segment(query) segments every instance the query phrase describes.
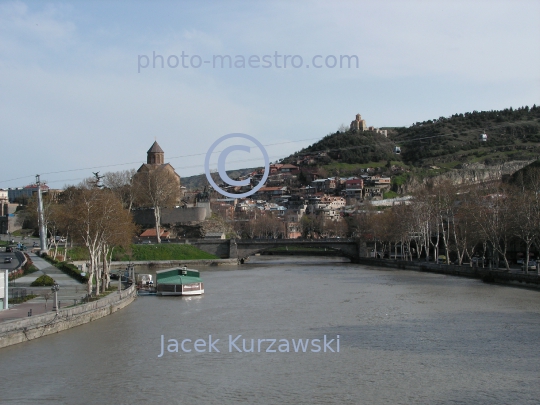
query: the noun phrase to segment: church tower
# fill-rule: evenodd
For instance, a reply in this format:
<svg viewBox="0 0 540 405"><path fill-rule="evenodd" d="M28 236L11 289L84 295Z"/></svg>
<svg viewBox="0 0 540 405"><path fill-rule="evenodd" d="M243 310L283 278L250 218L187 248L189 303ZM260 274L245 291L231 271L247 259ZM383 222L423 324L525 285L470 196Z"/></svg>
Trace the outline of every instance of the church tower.
<svg viewBox="0 0 540 405"><path fill-rule="evenodd" d="M147 164L157 165L161 165L164 164L164 152L158 144L156 140L151 147L147 152Z"/></svg>

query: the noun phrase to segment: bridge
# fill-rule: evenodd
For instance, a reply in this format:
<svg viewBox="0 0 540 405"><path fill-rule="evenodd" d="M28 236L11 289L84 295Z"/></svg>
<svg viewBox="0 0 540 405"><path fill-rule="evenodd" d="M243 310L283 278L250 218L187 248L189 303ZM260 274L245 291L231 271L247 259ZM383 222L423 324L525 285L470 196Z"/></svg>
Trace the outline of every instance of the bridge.
<svg viewBox="0 0 540 405"><path fill-rule="evenodd" d="M360 243L354 240L344 239L330 239L310 240L288 239L241 239L219 240L197 239L199 240L190 240L191 244L202 250L215 255L221 258L237 258L242 262L252 255L271 249L282 247L307 248L325 248L341 252L342 256L348 257L353 262L358 262L359 258L366 255L361 254L362 247Z"/></svg>

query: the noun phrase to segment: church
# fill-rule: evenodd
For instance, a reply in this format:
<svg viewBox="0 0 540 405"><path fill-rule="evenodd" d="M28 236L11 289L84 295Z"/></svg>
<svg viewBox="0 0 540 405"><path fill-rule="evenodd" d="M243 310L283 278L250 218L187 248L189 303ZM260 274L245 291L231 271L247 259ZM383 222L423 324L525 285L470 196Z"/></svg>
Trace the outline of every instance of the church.
<svg viewBox="0 0 540 405"><path fill-rule="evenodd" d="M163 207L161 211L161 228L170 232L171 238L175 238L182 234L188 237L201 237L205 235L202 229L203 222L211 216L210 202L197 202L194 204L185 204L181 207L178 205L170 207ZM165 162L164 152L156 140L147 152L147 161L139 167L135 176L154 171L166 171L171 174L178 188L178 203L180 204L182 196L180 176L176 173L174 168L170 164ZM132 210L134 222L143 229L155 229L155 219L153 209L149 208Z"/></svg>
<svg viewBox="0 0 540 405"><path fill-rule="evenodd" d="M147 163L141 165L137 172L138 173L146 173L157 170L163 170L168 172L172 174L174 178L178 185L178 203L181 199L181 184L180 177L175 170L169 163L165 163L164 152L157 142L156 140L147 152Z"/></svg>

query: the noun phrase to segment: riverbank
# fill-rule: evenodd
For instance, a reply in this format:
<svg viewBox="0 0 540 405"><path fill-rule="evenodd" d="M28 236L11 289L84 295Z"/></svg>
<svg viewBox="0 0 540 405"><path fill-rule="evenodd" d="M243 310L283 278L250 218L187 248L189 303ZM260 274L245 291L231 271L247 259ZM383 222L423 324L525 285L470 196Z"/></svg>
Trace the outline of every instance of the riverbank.
<svg viewBox="0 0 540 405"><path fill-rule="evenodd" d="M410 261L392 260L368 258L359 258L359 264L388 268L393 268L417 271L480 279L486 282L510 285L525 286L540 289L540 276L537 274L513 273L504 269L492 270L487 268L453 265L439 264L426 262Z"/></svg>
<svg viewBox="0 0 540 405"><path fill-rule="evenodd" d="M111 262L111 268L114 269L124 268L129 265L132 265L136 267L145 266L167 267L188 266L210 266L233 265L238 265L238 259L234 258L229 259L207 259L185 260L156 260L134 261L115 261ZM87 265L85 261L74 261L73 264L78 267Z"/></svg>
<svg viewBox="0 0 540 405"><path fill-rule="evenodd" d="M1 348L42 337L87 323L111 314L128 305L136 298L136 291L135 286L132 286L123 291L113 293L99 300L85 304L61 309L57 312L50 312L34 316L2 322L0 324L0 348Z"/></svg>

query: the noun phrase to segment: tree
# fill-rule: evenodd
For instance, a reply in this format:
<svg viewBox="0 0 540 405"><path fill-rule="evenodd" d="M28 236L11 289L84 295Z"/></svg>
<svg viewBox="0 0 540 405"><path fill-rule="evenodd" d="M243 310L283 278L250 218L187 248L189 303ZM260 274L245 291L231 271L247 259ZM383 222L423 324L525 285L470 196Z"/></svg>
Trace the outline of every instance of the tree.
<svg viewBox="0 0 540 405"><path fill-rule="evenodd" d="M538 194L526 189L519 189L516 187L514 192L510 193L510 199L509 204L514 215L512 219L513 224L512 228L514 235L522 241L525 245L525 251L524 263L526 271L528 273L529 256L531 246L539 236L540 210Z"/></svg>
<svg viewBox="0 0 540 405"><path fill-rule="evenodd" d="M161 212L163 208L173 206L180 200L180 191L179 184L173 173L163 168L158 168L149 171L137 173L134 178L134 183L136 200L139 206L152 208L154 212L156 234L158 243L161 243Z"/></svg>
<svg viewBox="0 0 540 405"><path fill-rule="evenodd" d="M133 182L133 178L136 173L135 169L121 171L104 173L103 182L104 187L109 189L121 200L124 207L130 211L132 209L135 199L135 190Z"/></svg>
<svg viewBox="0 0 540 405"><path fill-rule="evenodd" d="M88 188L83 185L78 188L71 188L66 190L62 198L67 218L75 240L84 245L88 251L90 262L90 266L88 270L88 294L92 293L94 276L96 280L96 294L100 294L100 281L105 280L104 284L108 284L108 267L106 263L107 257L113 246L121 245L128 246L134 234L135 227L128 211L124 209L120 200L109 190L104 190L94 187ZM99 267L102 260L104 267Z"/></svg>
<svg viewBox="0 0 540 405"><path fill-rule="evenodd" d="M509 190L498 184L482 184L481 187L475 189L476 192L474 198L480 203L478 208L473 213L476 225L481 232L482 238L489 243L492 249L492 260L498 268L499 258L502 254L506 269L509 270L509 264L506 255L509 237L514 233L512 230L512 217L515 213L511 209L510 205Z"/></svg>

